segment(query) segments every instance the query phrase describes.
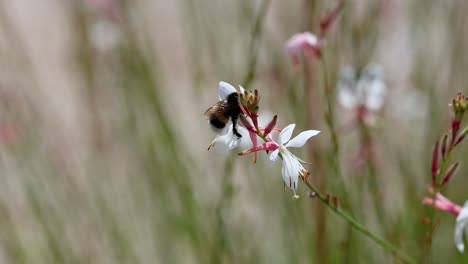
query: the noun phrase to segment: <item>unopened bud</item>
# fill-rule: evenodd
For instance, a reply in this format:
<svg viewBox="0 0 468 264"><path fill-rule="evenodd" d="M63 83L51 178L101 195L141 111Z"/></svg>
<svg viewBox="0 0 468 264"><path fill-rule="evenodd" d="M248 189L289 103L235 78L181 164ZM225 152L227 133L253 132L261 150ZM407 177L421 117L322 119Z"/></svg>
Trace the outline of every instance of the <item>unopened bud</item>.
<svg viewBox="0 0 468 264"><path fill-rule="evenodd" d="M432 164L431 168L432 176L432 182L433 186L436 186L437 182L438 161L439 145L439 141L436 141L433 151Z"/></svg>
<svg viewBox="0 0 468 264"><path fill-rule="evenodd" d="M444 160L447 150L447 146L448 134L445 134L442 139L441 152L442 157Z"/></svg>
<svg viewBox="0 0 468 264"><path fill-rule="evenodd" d="M462 142L467 135L468 133L468 126L464 128L459 137L456 141L455 144L455 146Z"/></svg>
<svg viewBox="0 0 468 264"><path fill-rule="evenodd" d="M324 36L333 22L335 21L340 11L344 5L344 1L341 1L336 7L323 17L319 19L320 31L320 36Z"/></svg>
<svg viewBox="0 0 468 264"><path fill-rule="evenodd" d="M453 176L457 169L459 165L459 162L455 162L457 163L452 164L447 171L444 176L442 181L441 186L443 186L450 181L451 177Z"/></svg>
<svg viewBox="0 0 468 264"><path fill-rule="evenodd" d="M461 91L459 91L454 99L453 98L452 104L452 108L455 114L455 118L461 121L461 119L464 113L468 108L468 99L467 97L463 95Z"/></svg>
<svg viewBox="0 0 468 264"><path fill-rule="evenodd" d="M272 119L268 125L265 129L264 134L265 137L272 131L276 124L277 120L277 115L275 115Z"/></svg>
<svg viewBox="0 0 468 264"><path fill-rule="evenodd" d="M240 102L243 107L244 107L245 111L244 113L250 116L257 113L259 108L258 103L259 105L259 99L258 92L256 89L254 92L245 90L247 91L240 95Z"/></svg>
<svg viewBox="0 0 468 264"><path fill-rule="evenodd" d="M454 118L451 124L452 134L451 146L452 148L455 143L455 139L457 136L460 129L461 121L460 119Z"/></svg>
<svg viewBox="0 0 468 264"><path fill-rule="evenodd" d="M256 129L257 127L258 129L258 115L255 113L251 113L250 118L251 118L253 123Z"/></svg>

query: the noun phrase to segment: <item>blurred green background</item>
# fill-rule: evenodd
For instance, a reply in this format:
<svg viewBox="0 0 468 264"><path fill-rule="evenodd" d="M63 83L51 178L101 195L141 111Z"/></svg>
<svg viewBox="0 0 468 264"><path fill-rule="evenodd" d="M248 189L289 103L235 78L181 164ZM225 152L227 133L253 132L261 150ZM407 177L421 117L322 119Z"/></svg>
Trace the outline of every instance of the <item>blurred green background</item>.
<svg viewBox="0 0 468 264"><path fill-rule="evenodd" d="M302 66L293 65L285 50L285 41L296 32L317 31L318 17L337 5L338 1L307 1L241 0L237 1L185 0L164 1L142 0L0 0L0 263L377 263L398 263L395 259L361 234L351 231L346 223L328 211L317 201L308 198L306 188L299 186L300 200L291 199L290 190L283 191L280 164L271 166L263 153L255 166L250 157L238 157L235 152L220 154L205 150L214 137L202 113L217 100L217 85L221 80L258 90L261 96L260 115L279 114L279 127L296 122L299 129L316 129L324 132L308 142L309 150L294 152L312 163L306 166L312 173L312 181L326 181L325 191L342 198L330 167L330 158L340 162L356 218L410 255L427 263L468 263L468 258L457 251L453 240L454 216L438 212L441 223L434 234L432 250L425 250L425 226L420 222L431 210L421 202L430 183L430 161L433 142L448 130L451 114L448 104L459 89L467 93L468 1L386 0L348 0L328 35L325 53L331 85L335 86L339 70L348 64L361 69L373 61L383 66L388 90L385 107L371 132L376 144L376 171L380 200L376 201L367 189L368 171L353 165L353 156L359 146L359 130L348 127L349 113L335 105L336 122L341 150L339 157L330 157L329 132L323 120L325 106L320 64L313 60ZM462 145L455 155L462 163L460 170L443 193L461 205L466 199L468 147ZM380 221L376 214L375 203L385 212L385 221Z"/></svg>

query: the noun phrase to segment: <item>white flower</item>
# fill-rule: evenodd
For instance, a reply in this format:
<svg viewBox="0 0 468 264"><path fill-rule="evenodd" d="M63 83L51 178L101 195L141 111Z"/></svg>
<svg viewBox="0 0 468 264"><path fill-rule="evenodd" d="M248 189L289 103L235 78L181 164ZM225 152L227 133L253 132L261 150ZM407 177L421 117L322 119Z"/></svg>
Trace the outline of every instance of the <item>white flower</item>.
<svg viewBox="0 0 468 264"><path fill-rule="evenodd" d="M302 147L310 137L314 136L320 133L320 131L314 130L310 130L304 131L292 139L290 140L293 131L295 127L295 124L290 124L283 129L280 134L278 139L278 143L279 147L271 153L270 160L273 162L277 160L279 153L281 153L283 160L282 169L282 173L283 179L285 183L294 193L294 197L297 198L296 191L298 185L298 181L299 175L303 173L305 170L301 163L305 162L291 153L287 148L290 147Z"/></svg>
<svg viewBox="0 0 468 264"><path fill-rule="evenodd" d="M365 106L369 111L378 111L383 106L386 89L384 81L383 70L381 66L374 64L369 64L364 70L359 80L356 83L356 74L354 68L347 66L341 72L341 76L337 85L339 102L346 108L353 109L361 105Z"/></svg>
<svg viewBox="0 0 468 264"><path fill-rule="evenodd" d="M337 84L338 95L338 99L341 104L346 108L350 109L354 108L357 104L357 91L355 91L356 83L356 75L355 70L352 66L347 66L342 69L340 74L340 78Z"/></svg>
<svg viewBox="0 0 468 264"><path fill-rule="evenodd" d="M468 238L468 202L466 202L462 209L457 217L456 222L455 234L454 235L455 243L459 251L462 252L464 251L463 235L465 234Z"/></svg>

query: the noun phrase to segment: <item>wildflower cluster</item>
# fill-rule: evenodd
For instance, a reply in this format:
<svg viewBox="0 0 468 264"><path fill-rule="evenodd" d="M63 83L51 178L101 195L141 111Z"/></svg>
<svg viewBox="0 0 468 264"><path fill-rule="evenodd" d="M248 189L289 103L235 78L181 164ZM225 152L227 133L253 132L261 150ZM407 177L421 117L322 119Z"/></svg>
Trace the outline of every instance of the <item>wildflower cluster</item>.
<svg viewBox="0 0 468 264"><path fill-rule="evenodd" d="M464 252L463 235L464 233L468 235L468 202L462 207L445 198L440 192L442 188L446 186L455 174L460 165L459 160L449 165L449 159L452 152L464 139L468 131L468 125L460 132L461 125L464 114L468 109L468 99L459 91L457 95L453 100L451 105L454 115L451 122L450 131L444 134L440 140L435 143L432 155L431 169L432 183L429 189L433 197L424 197L423 203L433 206L435 209L448 212L456 216L455 241L456 245L460 252Z"/></svg>
<svg viewBox="0 0 468 264"><path fill-rule="evenodd" d="M304 168L305 161L290 152L292 148L300 148L312 137L321 132L316 130L306 130L292 137L296 124L290 124L282 128L277 127L278 118L276 115L266 120L259 115L259 107L260 97L257 90L247 91L239 85L239 91L233 86L225 82L219 82L219 102L205 112L209 114L210 124L218 134L209 147L222 152L232 150L240 146L245 150L237 154L241 156L252 154L256 163L258 153L264 151L272 162L282 159L282 177L285 185L292 190L294 199L299 197L296 192L301 179L310 191L308 197L317 199L356 230L368 237L383 248L405 263L414 263L414 261L394 246L359 222L350 214L345 212L339 205L339 197L326 193L322 193L320 188L308 182L310 172ZM316 59L321 62L327 106L324 116L330 133L332 158L330 164L333 170L331 174L341 179L341 171L338 156L339 152L338 139L334 123L332 104L333 96L332 89L328 82L328 77L324 54L322 50L326 43L325 36L345 4L341 0L338 5L319 20L318 36L308 32L295 34L287 41L286 48L294 63L298 64L301 59ZM375 67L369 67L369 78L363 78L358 87L353 84L350 90L356 90L347 94L347 104L354 108L360 106L364 109L374 111L382 106L385 87L382 82L381 71L374 71ZM346 189L343 184L342 190L346 199L348 199ZM320 222L327 214L317 214ZM252 72L250 69L246 80L250 81ZM317 225L317 227L326 230L326 225ZM232 98L236 98L238 105L234 106ZM305 77L307 67L303 67Z"/></svg>
<svg viewBox="0 0 468 264"><path fill-rule="evenodd" d="M261 151L265 151L269 156L270 161L275 162L278 158L282 159L282 174L284 182L294 193L294 199L299 197L296 193L299 179L306 181L309 173L302 164L305 162L290 152L287 148L296 148L301 147L306 143L308 139L320 133L320 131L314 130L308 130L300 133L295 137L291 139L295 124L291 124L282 129L276 128L277 119L276 115L263 127L258 114L260 97L257 90L253 91L247 91L239 85L240 91L238 91L231 85L225 82L219 82L219 100L225 100L228 95L234 93L239 93L239 103L242 113L239 118L242 125L237 128L241 135L249 134L251 148L239 153L242 156L254 153L254 163L256 160L256 154ZM244 141L246 137L238 138L233 134L232 129L233 125L231 121L220 133L210 145L208 149L214 146L220 146L217 151L228 151L236 148ZM258 145L259 140L264 142ZM275 133L278 135L271 135Z"/></svg>

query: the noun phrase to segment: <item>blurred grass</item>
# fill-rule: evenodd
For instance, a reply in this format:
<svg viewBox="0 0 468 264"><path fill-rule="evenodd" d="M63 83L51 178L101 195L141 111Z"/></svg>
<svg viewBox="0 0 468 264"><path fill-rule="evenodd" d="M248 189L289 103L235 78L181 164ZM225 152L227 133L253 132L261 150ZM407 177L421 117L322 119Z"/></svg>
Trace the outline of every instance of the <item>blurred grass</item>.
<svg viewBox="0 0 468 264"><path fill-rule="evenodd" d="M292 65L284 50L284 42L295 32L317 29L315 18L336 3L321 1L236 1L126 1L120 3L120 20L111 20L89 1L0 1L0 130L7 126L15 127L16 140L0 137L0 263L303 263L318 262L317 217L321 204L308 199L305 188L300 187L301 200L292 200L288 191L284 192L279 165L269 166L263 156L252 166L250 157L239 158L233 153L222 155L205 151L211 136L202 112L217 100L216 91L218 81L223 80L260 90L262 111L279 114L280 126L296 122L301 129L317 129L325 132L308 143L315 152L296 152L316 162L307 168L332 182L336 180L325 156L330 145L328 132L322 118L324 107L319 65L311 60L309 67L309 96L303 90L302 70ZM377 219L373 199L366 187L366 172L355 168L350 162L359 141L358 131L338 129L341 152L339 159L357 218L414 257L423 258L424 227L419 220L430 211L420 203L430 181L430 160L432 144L448 129L450 114L447 104L458 89L466 91L466 77L463 70L468 61L465 51L466 3L457 1L429 4L425 1L349 1L327 40L327 63L333 88L341 66L351 64L361 68L371 61L385 66L389 93L380 126L369 131L376 142L376 175L382 190L382 208L386 214L385 229ZM328 263L394 263L393 258L360 234L354 232L349 242L347 225L331 213L327 218L326 246ZM442 225L435 233L431 261L435 263L464 263L468 258L457 252L453 240L454 217L438 212ZM444 194L462 205L466 199L467 170L464 163ZM116 40L103 49L96 42L94 31L99 23L108 23L108 28L97 35L103 37L113 30L117 32ZM347 113L335 105L339 129L346 123ZM464 145L456 155L463 163L468 151ZM402 102L409 99L414 102L409 109L402 109ZM343 197L332 184L327 191ZM304 111L307 100L314 102L308 112ZM314 128L306 126L311 118Z"/></svg>

